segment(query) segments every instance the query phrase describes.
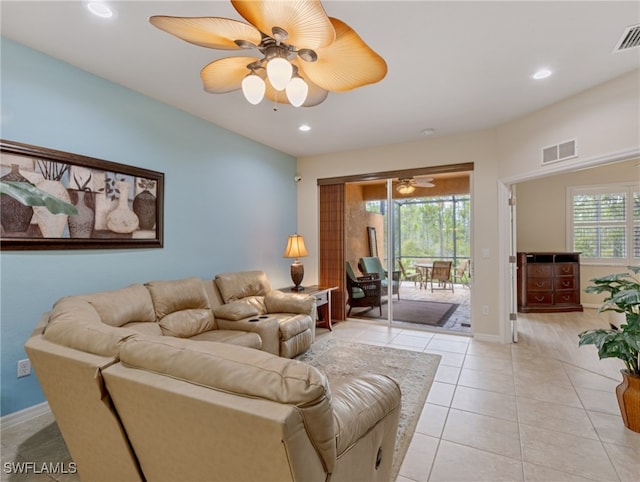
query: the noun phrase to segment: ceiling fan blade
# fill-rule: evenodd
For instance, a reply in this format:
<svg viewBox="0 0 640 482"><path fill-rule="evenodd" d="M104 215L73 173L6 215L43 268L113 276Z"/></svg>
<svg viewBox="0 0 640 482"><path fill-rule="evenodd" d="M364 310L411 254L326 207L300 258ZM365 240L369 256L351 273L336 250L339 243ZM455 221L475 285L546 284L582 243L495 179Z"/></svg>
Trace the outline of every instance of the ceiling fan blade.
<svg viewBox="0 0 640 482"><path fill-rule="evenodd" d="M428 188L435 187L435 184L431 183L432 182L420 181L416 181L412 184L415 186L420 187L424 187Z"/></svg>
<svg viewBox="0 0 640 482"><path fill-rule="evenodd" d="M239 14L259 30L269 36L273 36L272 27L280 27L288 33L286 43L300 48L315 49L330 45L336 39L336 33L320 2L316 0L260 1L231 0L232 4Z"/></svg>
<svg viewBox="0 0 640 482"><path fill-rule="evenodd" d="M234 41L239 40L245 40L257 46L261 41L261 34L256 28L243 22L219 17L186 17L152 16L149 20L152 25L183 40L196 45L214 49L231 50L241 49Z"/></svg>
<svg viewBox="0 0 640 482"><path fill-rule="evenodd" d="M311 63L301 62L301 69L308 78L328 91L337 92L344 92L362 86L380 81L387 75L387 65L383 58L375 52L358 36L356 32L343 22L334 18L329 18L337 31L336 41L328 47L317 49L318 61Z"/></svg>
<svg viewBox="0 0 640 482"><path fill-rule="evenodd" d="M205 91L212 93L226 93L241 89L242 85L242 81L249 72L247 65L259 59L252 57L228 57L211 62L201 70L201 77Z"/></svg>
<svg viewBox="0 0 640 482"><path fill-rule="evenodd" d="M309 87L307 98L302 106L305 107L312 107L318 105L326 100L328 96L329 92L326 90L309 81L306 81Z"/></svg>

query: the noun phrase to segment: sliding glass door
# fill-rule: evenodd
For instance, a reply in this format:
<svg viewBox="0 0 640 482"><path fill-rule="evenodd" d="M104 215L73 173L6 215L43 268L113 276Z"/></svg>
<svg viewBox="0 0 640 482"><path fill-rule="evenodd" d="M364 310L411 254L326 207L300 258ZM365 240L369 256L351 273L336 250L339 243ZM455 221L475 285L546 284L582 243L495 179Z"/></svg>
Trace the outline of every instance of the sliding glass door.
<svg viewBox="0 0 640 482"><path fill-rule="evenodd" d="M473 164L393 172L320 181L320 283L337 284L339 270L343 270L341 285L343 307L342 316L334 312L334 319L358 318L390 326L413 326L405 323L415 323L433 327L441 327L457 318L449 316L460 307L466 310L466 332L470 323L470 237L470 175ZM379 284L379 294L371 294L365 283L375 278L374 284ZM340 191L341 201L336 204L335 193L327 197L329 191ZM342 211L342 225L336 226L340 219L335 210ZM336 255L341 248L343 257ZM445 269L435 266L444 263Z"/></svg>

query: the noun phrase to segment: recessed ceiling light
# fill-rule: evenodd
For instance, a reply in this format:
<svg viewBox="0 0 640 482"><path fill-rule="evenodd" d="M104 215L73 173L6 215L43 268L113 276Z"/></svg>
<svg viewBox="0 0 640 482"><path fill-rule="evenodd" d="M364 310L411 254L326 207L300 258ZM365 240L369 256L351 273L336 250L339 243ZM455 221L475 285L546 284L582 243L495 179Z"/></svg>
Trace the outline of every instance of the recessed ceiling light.
<svg viewBox="0 0 640 482"><path fill-rule="evenodd" d="M113 15L113 10L106 4L102 2L88 2L87 5L88 10L93 14L99 17L104 18L111 18Z"/></svg>
<svg viewBox="0 0 640 482"><path fill-rule="evenodd" d="M435 129L433 128L427 128L425 129L424 129L420 132L425 136L430 136L434 134L435 133Z"/></svg>
<svg viewBox="0 0 640 482"><path fill-rule="evenodd" d="M552 75L552 71L546 68L542 68L535 72L532 77L536 80L541 80L547 78Z"/></svg>
<svg viewBox="0 0 640 482"><path fill-rule="evenodd" d="M311 130L311 128L310 126L306 124L303 124L298 127L299 132L300 131L303 132L307 132Z"/></svg>

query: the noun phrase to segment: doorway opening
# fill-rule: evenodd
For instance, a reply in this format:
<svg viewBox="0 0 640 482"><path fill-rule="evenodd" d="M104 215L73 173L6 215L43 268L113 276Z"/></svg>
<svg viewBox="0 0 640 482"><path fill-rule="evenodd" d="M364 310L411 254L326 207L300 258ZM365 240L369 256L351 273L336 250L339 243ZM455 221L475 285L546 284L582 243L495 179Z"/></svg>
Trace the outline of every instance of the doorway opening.
<svg viewBox="0 0 640 482"><path fill-rule="evenodd" d="M345 260L358 279L375 274L381 281L380 304L372 301L370 306L364 306L357 300L353 300L355 306L349 307L349 298L345 299L349 317L397 326L418 327L460 333L471 333L471 214L470 171L411 177L400 175L394 178L345 182L345 211L344 222L345 244ZM417 179L410 185L406 179Z"/></svg>

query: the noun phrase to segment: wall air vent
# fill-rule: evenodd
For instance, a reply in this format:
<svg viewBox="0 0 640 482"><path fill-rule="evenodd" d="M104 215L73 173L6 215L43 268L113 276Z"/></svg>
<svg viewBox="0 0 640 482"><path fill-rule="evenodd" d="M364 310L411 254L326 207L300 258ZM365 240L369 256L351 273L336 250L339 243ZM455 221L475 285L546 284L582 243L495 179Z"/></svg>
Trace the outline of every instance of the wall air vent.
<svg viewBox="0 0 640 482"><path fill-rule="evenodd" d="M551 146L542 149L542 165L547 164L577 157L576 146L576 140L574 139Z"/></svg>
<svg viewBox="0 0 640 482"><path fill-rule="evenodd" d="M626 28L616 46L613 53L619 52L640 46L640 23Z"/></svg>

